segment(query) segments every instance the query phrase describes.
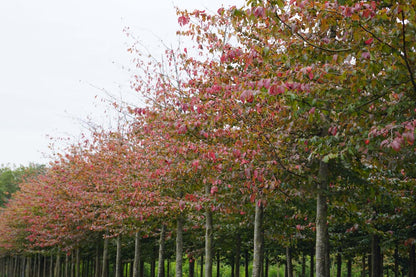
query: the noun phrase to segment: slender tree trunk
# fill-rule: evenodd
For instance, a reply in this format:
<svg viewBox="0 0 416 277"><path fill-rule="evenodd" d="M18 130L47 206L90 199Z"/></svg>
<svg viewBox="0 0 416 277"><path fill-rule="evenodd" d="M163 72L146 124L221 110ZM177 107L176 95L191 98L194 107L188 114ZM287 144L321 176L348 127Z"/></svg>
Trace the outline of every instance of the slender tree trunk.
<svg viewBox="0 0 416 277"><path fill-rule="evenodd" d="M154 253L153 254L152 261L150 267L150 277L155 277L156 275L156 256L157 248L154 248L153 251Z"/></svg>
<svg viewBox="0 0 416 277"><path fill-rule="evenodd" d="M61 254L60 256L60 251L58 248L58 252L56 256L55 272L55 275L53 276L59 277L60 275L61 259L60 260Z"/></svg>
<svg viewBox="0 0 416 277"><path fill-rule="evenodd" d="M158 277L164 277L164 269L165 243L165 237L166 227L163 223L161 228L159 242L158 263Z"/></svg>
<svg viewBox="0 0 416 277"><path fill-rule="evenodd" d="M79 277L80 275L80 251L79 247L76 248L75 257L75 277Z"/></svg>
<svg viewBox="0 0 416 277"><path fill-rule="evenodd" d="M200 277L202 277L204 272L204 255L201 255L200 264Z"/></svg>
<svg viewBox="0 0 416 277"><path fill-rule="evenodd" d="M245 251L245 277L248 277L249 275L249 253L247 249Z"/></svg>
<svg viewBox="0 0 416 277"><path fill-rule="evenodd" d="M65 271L64 275L65 277L69 277L69 258L70 258L68 254L66 254L65 257Z"/></svg>
<svg viewBox="0 0 416 277"><path fill-rule="evenodd" d="M412 244L409 249L409 277L416 277L416 269L415 252L415 246L416 245Z"/></svg>
<svg viewBox="0 0 416 277"><path fill-rule="evenodd" d="M189 260L189 277L194 277L195 275L195 261L193 257L192 256Z"/></svg>
<svg viewBox="0 0 416 277"><path fill-rule="evenodd" d="M101 276L103 277L107 277L108 267L107 268L108 262L107 264L108 258L108 248L109 240L108 238L104 238L103 254L102 257L102 265Z"/></svg>
<svg viewBox="0 0 416 277"><path fill-rule="evenodd" d="M26 260L25 265L24 272L26 277L30 277L31 275L32 259L29 255L25 260ZM58 274L57 276L59 276Z"/></svg>
<svg viewBox="0 0 416 277"><path fill-rule="evenodd" d="M95 266L94 277L99 277L100 275L100 245L101 244L97 243L95 253Z"/></svg>
<svg viewBox="0 0 416 277"><path fill-rule="evenodd" d="M348 258L347 265L347 277L352 277L352 258Z"/></svg>
<svg viewBox="0 0 416 277"><path fill-rule="evenodd" d="M241 247L241 241L240 234L237 234L236 241L235 261L236 270L235 271L235 277L240 277L240 265ZM217 276L219 276L218 274Z"/></svg>
<svg viewBox="0 0 416 277"><path fill-rule="evenodd" d="M179 215L177 219L177 226L176 247L176 255L175 276L178 277L182 277L183 275L183 230L184 220L182 216L183 215Z"/></svg>
<svg viewBox="0 0 416 277"><path fill-rule="evenodd" d="M255 211L254 234L254 241L253 260L253 264L252 277L262 277L261 272L262 274L262 261L263 239L263 207L262 203L259 200L255 205Z"/></svg>
<svg viewBox="0 0 416 277"><path fill-rule="evenodd" d="M133 271L133 277L139 277L139 268L141 256L140 253L140 234L141 233L137 232L135 234L135 250L134 254Z"/></svg>
<svg viewBox="0 0 416 277"><path fill-rule="evenodd" d="M394 252L394 275L395 277L399 277L399 256L398 247L396 244Z"/></svg>
<svg viewBox="0 0 416 277"><path fill-rule="evenodd" d="M323 161L320 161L319 174L319 183L317 189L317 204L316 227L316 277L330 277L328 273L329 260L327 260L328 256L328 241L327 218L327 197L329 173L328 164Z"/></svg>
<svg viewBox="0 0 416 277"><path fill-rule="evenodd" d="M220 250L218 250L217 253L217 261L216 259L217 265L217 272L216 276L220 276L220 260L221 262Z"/></svg>
<svg viewBox="0 0 416 277"><path fill-rule="evenodd" d="M340 277L341 277L342 271L342 257L340 253L337 253L336 260L337 258L337 275L335 276Z"/></svg>
<svg viewBox="0 0 416 277"><path fill-rule="evenodd" d="M207 207L205 211L206 228L205 239L205 277L212 277L213 259L213 219L212 212L210 207ZM207 196L210 195L210 185L205 185L205 193Z"/></svg>
<svg viewBox="0 0 416 277"><path fill-rule="evenodd" d="M383 272L382 271L382 256L380 247L379 242L380 244L379 238L377 235L373 235L372 238L372 253L371 258L372 256L372 263L371 261L372 267L372 273L371 277L382 277Z"/></svg>
<svg viewBox="0 0 416 277"><path fill-rule="evenodd" d="M286 248L286 263L287 273L287 277L293 277L293 273L292 258L291 248L292 247L288 246Z"/></svg>
<svg viewBox="0 0 416 277"><path fill-rule="evenodd" d="M120 277L121 273L121 235L118 235L116 239L116 258L115 275L116 277Z"/></svg>
<svg viewBox="0 0 416 277"><path fill-rule="evenodd" d="M51 254L50 259L50 263L49 272L50 276L53 276L53 268L54 270L53 263L53 254Z"/></svg>
<svg viewBox="0 0 416 277"><path fill-rule="evenodd" d="M314 277L314 252L315 252L313 248L311 249L310 260L310 277Z"/></svg>
<svg viewBox="0 0 416 277"><path fill-rule="evenodd" d="M140 267L139 274L140 272L139 276L141 277L144 277L144 262L142 259L140 262Z"/></svg>
<svg viewBox="0 0 416 277"><path fill-rule="evenodd" d="M306 277L306 256L304 252L302 252L302 271L301 275L302 277Z"/></svg>
<svg viewBox="0 0 416 277"><path fill-rule="evenodd" d="M267 276L269 275L269 259L267 254L265 257L265 265L264 276L268 277Z"/></svg>

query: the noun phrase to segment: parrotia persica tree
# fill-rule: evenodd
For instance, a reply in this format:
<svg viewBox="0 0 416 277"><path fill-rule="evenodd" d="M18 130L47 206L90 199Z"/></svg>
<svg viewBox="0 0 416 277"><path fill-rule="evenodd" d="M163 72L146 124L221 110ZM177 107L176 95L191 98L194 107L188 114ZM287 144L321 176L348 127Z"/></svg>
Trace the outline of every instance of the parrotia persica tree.
<svg viewBox="0 0 416 277"><path fill-rule="evenodd" d="M274 163L282 172L277 178L284 180L285 176L294 177L287 181L296 186L303 184L315 187L317 200L316 225L316 268L318 276L329 276L329 256L327 222L328 185L332 183L343 184L335 181L340 174L330 168L352 167L356 170L369 168L379 172L381 179L386 169L393 170L380 164L378 160L393 159L397 162L409 152L401 148L412 147L414 141L415 51L414 3L410 1L389 3L385 2L348 2L332 3L316 1L247 1L248 9L219 10L215 17L200 11L181 14L180 23L190 25L183 33L195 39L202 53L218 53L219 59L208 59L200 63L206 75L202 82L208 87L200 97L201 102L209 97L213 99L207 114L226 117L229 126L238 128L246 139L245 146L260 149L264 159ZM369 174L363 171L362 177L367 178ZM259 163L257 157L250 162Z"/></svg>
<svg viewBox="0 0 416 277"><path fill-rule="evenodd" d="M227 225L223 230L240 230L238 225L228 225L236 217L246 226L254 225L253 276L259 277L262 273L265 233L270 240L297 240L315 232L316 276L329 276L330 232L338 238L351 239L356 231L372 237L372 276L382 276L379 240L386 238L410 247L410 256L414 255L414 205L409 199L414 199L415 173L414 169L415 97L416 29L415 2L361 1L257 1L247 1L245 7L220 8L216 14L208 14L204 11L179 12L180 35L188 37L190 46L176 51L168 50L164 62L149 63L132 48L131 53L137 54L136 65L142 72L133 78L132 87L148 99L147 108L128 108L133 118L127 133L115 132L96 134L93 142L75 146L66 154L62 154L44 175L34 180L25 187L2 213L9 223L1 226L10 239L14 233L20 246L52 246L69 247L97 234L108 237L142 231L142 235L153 235L160 230L161 262L163 258L164 229L176 224L176 275L182 276L183 236L184 225L203 216L205 221L205 276L212 276L214 213L222 213L217 218ZM273 230L273 220L262 222L275 213L281 229ZM296 245L296 241L285 241L278 244L286 247L290 258L290 247ZM240 218L255 213L252 223ZM315 198L316 205L311 212L310 198ZM17 222L11 222L14 216L22 217ZM389 228L396 224L400 227L400 231ZM387 199L396 205L382 203ZM29 194L29 201L20 205Z"/></svg>

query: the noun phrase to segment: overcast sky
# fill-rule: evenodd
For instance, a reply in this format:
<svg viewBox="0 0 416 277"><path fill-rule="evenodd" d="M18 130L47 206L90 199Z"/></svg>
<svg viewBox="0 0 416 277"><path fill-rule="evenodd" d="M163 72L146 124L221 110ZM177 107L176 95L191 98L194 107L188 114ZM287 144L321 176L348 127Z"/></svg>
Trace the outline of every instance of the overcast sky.
<svg viewBox="0 0 416 277"><path fill-rule="evenodd" d="M48 148L50 141L49 137L78 137L84 130L79 120L91 117L94 122L105 124L106 118L102 107L94 97L105 97L98 88L102 88L116 95L129 95L129 73L123 67L130 67L132 57L127 52L130 41L122 31L127 26L151 51L160 52L161 48L158 38L162 38L166 44L176 44L175 33L178 27L174 6L192 9L204 9L215 11L222 6L241 5L244 0L150 0L73 0L69 1L53 0L11 0L13 1L0 1L0 165L27 165L32 162L37 163L47 163L50 152Z"/></svg>

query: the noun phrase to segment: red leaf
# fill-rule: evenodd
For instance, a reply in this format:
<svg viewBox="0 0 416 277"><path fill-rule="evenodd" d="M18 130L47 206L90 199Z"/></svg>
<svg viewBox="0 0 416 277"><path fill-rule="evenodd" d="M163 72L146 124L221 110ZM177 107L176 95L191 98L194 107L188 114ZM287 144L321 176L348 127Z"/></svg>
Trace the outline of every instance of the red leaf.
<svg viewBox="0 0 416 277"><path fill-rule="evenodd" d="M375 39L372 38L370 38L366 40L365 43L366 45L370 45L373 41Z"/></svg>

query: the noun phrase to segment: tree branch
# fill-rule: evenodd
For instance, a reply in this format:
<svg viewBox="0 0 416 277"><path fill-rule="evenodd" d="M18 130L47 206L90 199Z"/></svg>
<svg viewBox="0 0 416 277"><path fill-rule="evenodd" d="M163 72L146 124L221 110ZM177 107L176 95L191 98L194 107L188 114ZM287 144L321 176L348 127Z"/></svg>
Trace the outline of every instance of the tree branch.
<svg viewBox="0 0 416 277"><path fill-rule="evenodd" d="M307 44L317 49L319 49L323 51L336 53L343 52L347 52L352 50L352 48L339 49L335 49L325 48L315 44L306 39L306 38L299 33L298 32L294 32L290 26L285 22L281 19L277 12L274 13L277 18L292 34L297 36Z"/></svg>

